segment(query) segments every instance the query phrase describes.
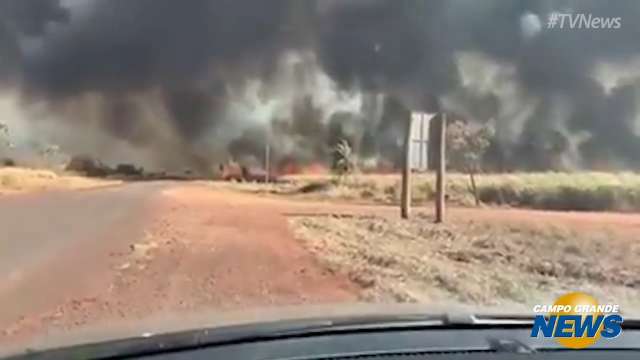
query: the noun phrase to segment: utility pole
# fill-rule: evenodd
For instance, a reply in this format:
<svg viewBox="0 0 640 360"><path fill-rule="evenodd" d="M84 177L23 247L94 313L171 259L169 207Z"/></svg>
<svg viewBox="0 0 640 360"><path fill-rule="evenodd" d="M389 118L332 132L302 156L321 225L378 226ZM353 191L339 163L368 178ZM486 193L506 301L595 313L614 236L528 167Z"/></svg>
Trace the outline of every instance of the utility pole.
<svg viewBox="0 0 640 360"><path fill-rule="evenodd" d="M408 219L410 215L411 201L411 138L413 119L411 112L408 112L407 126L406 131L404 145L403 169L402 174L401 210L401 217L404 219Z"/></svg>
<svg viewBox="0 0 640 360"><path fill-rule="evenodd" d="M438 130L437 167L436 187L437 193L436 204L436 223L443 223L445 220L445 199L446 197L445 192L446 170L446 113L441 113Z"/></svg>

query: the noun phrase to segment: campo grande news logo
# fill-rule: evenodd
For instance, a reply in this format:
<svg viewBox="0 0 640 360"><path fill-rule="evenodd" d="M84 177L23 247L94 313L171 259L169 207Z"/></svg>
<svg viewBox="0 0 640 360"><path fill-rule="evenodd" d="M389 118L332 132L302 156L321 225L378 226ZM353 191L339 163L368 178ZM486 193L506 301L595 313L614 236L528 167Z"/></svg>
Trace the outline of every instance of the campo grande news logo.
<svg viewBox="0 0 640 360"><path fill-rule="evenodd" d="M538 337L540 333L544 338L555 338L558 343L569 348L578 349L589 347L594 344L601 338L610 339L621 335L623 318L619 313L620 309L618 304L599 304L595 298L582 292L573 292L558 297L553 305L534 305L533 310L536 315L530 337Z"/></svg>

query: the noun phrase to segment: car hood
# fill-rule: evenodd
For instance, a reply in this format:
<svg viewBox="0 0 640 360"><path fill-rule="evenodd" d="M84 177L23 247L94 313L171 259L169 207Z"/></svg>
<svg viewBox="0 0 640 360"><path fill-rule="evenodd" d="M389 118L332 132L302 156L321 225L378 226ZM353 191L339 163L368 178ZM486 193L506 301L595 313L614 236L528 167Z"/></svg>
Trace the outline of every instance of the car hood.
<svg viewBox="0 0 640 360"><path fill-rule="evenodd" d="M357 303L353 304L336 304L281 306L268 308L255 308L238 311L182 311L174 313L157 314L149 318L113 321L109 320L96 325L78 327L71 330L48 329L46 334L24 341L16 342L3 347L0 351L0 356L14 355L21 353L109 341L145 337L203 329L212 329L231 326L293 321L311 321L352 318L368 318L425 316L446 314L462 318L468 315L488 314L502 316L532 316L530 308L521 305L505 306L478 306L443 304L372 304Z"/></svg>

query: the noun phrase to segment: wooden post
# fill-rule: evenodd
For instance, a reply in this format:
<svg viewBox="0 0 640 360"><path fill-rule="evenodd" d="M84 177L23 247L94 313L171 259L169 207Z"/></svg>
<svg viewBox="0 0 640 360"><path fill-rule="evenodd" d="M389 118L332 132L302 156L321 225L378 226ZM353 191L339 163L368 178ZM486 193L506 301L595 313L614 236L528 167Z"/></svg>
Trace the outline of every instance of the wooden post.
<svg viewBox="0 0 640 360"><path fill-rule="evenodd" d="M401 217L404 219L409 219L411 208L411 135L413 120L411 112L408 112L407 127L405 135L403 164L402 179L401 208Z"/></svg>
<svg viewBox="0 0 640 360"><path fill-rule="evenodd" d="M420 127L419 132L420 130L419 143L419 166L420 170L423 170L427 167L424 163L425 141L424 134L425 114L421 113L419 119L420 123Z"/></svg>
<svg viewBox="0 0 640 360"><path fill-rule="evenodd" d="M269 183L270 179L270 145L268 139L265 146L265 183Z"/></svg>
<svg viewBox="0 0 640 360"><path fill-rule="evenodd" d="M445 220L445 202L446 194L445 196L446 168L446 114L442 113L440 117L440 122L438 130L438 139L439 145L437 149L438 152L437 157L437 166L436 189L437 193L436 204L436 223L443 223Z"/></svg>

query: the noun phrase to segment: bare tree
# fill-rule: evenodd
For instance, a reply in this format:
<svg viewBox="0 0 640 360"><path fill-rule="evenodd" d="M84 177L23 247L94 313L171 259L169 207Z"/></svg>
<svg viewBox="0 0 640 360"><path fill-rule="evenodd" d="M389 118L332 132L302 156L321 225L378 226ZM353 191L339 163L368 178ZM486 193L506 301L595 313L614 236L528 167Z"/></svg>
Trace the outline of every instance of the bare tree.
<svg viewBox="0 0 640 360"><path fill-rule="evenodd" d="M39 155L43 158L47 165L48 166L55 165L56 159L63 153L58 145L48 144L50 145L44 145L40 147L38 151Z"/></svg>
<svg viewBox="0 0 640 360"><path fill-rule="evenodd" d="M470 180L470 191L473 194L476 205L480 204L475 174L481 171L482 159L490 145L495 133L493 127L489 125L477 125L465 122L460 120L456 120L449 124L447 131L447 146L449 154L449 162L450 166L469 174Z"/></svg>
<svg viewBox="0 0 640 360"><path fill-rule="evenodd" d="M44 145L46 146L42 146L39 150L40 155L44 157L48 157L57 155L60 151L60 150L59 146L55 145Z"/></svg>

